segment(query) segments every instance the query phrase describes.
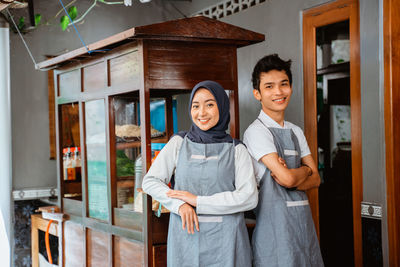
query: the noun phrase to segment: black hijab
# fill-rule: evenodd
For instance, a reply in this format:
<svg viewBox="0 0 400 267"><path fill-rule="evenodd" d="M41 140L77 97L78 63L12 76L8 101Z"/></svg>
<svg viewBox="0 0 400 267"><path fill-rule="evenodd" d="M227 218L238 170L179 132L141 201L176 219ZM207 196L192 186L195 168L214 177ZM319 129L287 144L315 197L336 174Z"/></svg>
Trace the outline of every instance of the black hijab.
<svg viewBox="0 0 400 267"><path fill-rule="evenodd" d="M192 125L189 131L186 136L192 141L198 143L232 143L233 139L230 135L226 133L230 120L230 104L229 99L224 89L221 85L216 82L212 81L203 81L194 86L192 91L189 102L189 115L192 120ZM191 117L191 109L193 98L196 92L202 88L206 89L211 92L215 99L218 107L219 113L219 120L217 124L209 130L205 131L202 130L193 123L193 119Z"/></svg>

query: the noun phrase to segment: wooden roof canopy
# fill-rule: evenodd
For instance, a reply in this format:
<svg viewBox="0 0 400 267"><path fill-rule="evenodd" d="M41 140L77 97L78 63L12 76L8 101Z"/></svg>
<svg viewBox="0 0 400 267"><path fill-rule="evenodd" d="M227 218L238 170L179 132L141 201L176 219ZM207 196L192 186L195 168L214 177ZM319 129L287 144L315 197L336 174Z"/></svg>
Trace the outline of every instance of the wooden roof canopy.
<svg viewBox="0 0 400 267"><path fill-rule="evenodd" d="M167 40L198 42L221 43L232 44L240 47L264 41L265 37L264 35L222 22L202 16L195 16L197 17L186 18L154 24L143 26L135 27L112 36L87 46L90 51L105 49L111 49L120 45L130 42L135 39L144 39ZM91 52L90 54L85 46L80 48L37 64L37 68L42 70L59 67L70 62L90 57L89 56L105 52Z"/></svg>
<svg viewBox="0 0 400 267"><path fill-rule="evenodd" d="M5 9L11 5L14 1L15 0L0 0L0 11L1 11Z"/></svg>

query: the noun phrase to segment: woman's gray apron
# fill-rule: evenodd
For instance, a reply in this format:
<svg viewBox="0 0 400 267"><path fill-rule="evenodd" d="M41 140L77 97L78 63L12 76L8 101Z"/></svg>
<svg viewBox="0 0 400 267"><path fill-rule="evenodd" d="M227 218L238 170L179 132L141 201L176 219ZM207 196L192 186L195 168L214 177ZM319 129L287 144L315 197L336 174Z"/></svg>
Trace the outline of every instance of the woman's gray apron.
<svg viewBox="0 0 400 267"><path fill-rule="evenodd" d="M171 213L168 233L167 256L167 263L169 267L224 266L246 267L251 265L251 249L243 213L238 213L227 215L198 215L200 232L195 231L194 235L188 233L186 229L182 231L182 223L179 215ZM174 189L187 191L200 196L209 196L221 192L235 190L235 145L231 143L216 143L208 144L194 143L185 137L180 150L176 169Z"/></svg>
<svg viewBox="0 0 400 267"><path fill-rule="evenodd" d="M302 267L323 266L323 262L307 197L304 191L291 190L281 186L271 177L270 171L267 168L260 183L259 202L255 210L256 216L256 224L252 241L254 262L254 266L263 266ZM273 136L275 145L279 156L285 160L288 168L297 168L301 166L301 152L297 138L291 129L272 128L268 127Z"/></svg>

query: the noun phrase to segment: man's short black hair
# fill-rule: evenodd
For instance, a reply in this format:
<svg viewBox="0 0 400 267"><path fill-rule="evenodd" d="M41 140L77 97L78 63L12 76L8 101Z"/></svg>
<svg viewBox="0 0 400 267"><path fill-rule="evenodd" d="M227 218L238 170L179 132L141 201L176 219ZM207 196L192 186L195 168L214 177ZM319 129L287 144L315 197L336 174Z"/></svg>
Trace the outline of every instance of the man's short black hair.
<svg viewBox="0 0 400 267"><path fill-rule="evenodd" d="M291 64L291 60L285 61L280 58L277 54L272 54L264 57L258 61L253 70L252 77L253 88L259 90L260 82L260 77L261 73L266 72L268 72L272 70L285 71L289 79L290 86L291 84L292 86L292 81Z"/></svg>

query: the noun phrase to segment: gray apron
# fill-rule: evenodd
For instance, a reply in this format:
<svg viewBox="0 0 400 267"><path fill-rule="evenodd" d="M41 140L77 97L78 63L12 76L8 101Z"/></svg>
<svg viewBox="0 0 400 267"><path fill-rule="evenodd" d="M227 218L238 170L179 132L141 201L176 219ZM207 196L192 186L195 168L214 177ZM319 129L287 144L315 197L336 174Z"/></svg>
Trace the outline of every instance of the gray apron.
<svg viewBox="0 0 400 267"><path fill-rule="evenodd" d="M171 213L168 233L167 256L167 266L172 267L228 266L244 267L251 266L251 249L243 213L238 213L226 215L198 215L200 232L195 229L195 234L188 234L186 229L182 231L182 223L179 215ZM185 137L180 150L176 168L174 189L187 191L200 196L209 196L221 192L235 190L235 145L231 143L218 143L208 144L194 143Z"/></svg>
<svg viewBox="0 0 400 267"><path fill-rule="evenodd" d="M255 210L256 216L256 224L253 235L252 241L254 262L254 266L260 266L303 267L323 266L323 262L307 197L304 191L291 190L281 186L271 177L270 170L266 169L260 183L259 202ZM285 160L288 168L297 168L301 166L301 152L297 138L291 129L272 128L268 127L273 136L275 145L279 156Z"/></svg>

